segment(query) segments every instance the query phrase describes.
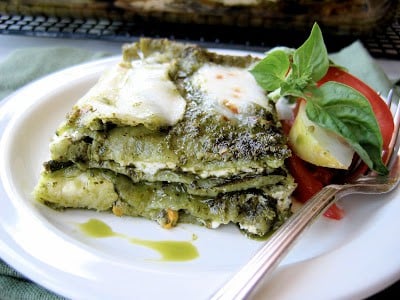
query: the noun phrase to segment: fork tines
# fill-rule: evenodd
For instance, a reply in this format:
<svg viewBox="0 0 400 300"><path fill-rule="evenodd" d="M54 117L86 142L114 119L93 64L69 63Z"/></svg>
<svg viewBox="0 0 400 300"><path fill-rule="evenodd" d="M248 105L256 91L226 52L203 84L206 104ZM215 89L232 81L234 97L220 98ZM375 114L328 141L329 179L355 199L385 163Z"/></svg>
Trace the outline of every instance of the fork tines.
<svg viewBox="0 0 400 300"><path fill-rule="evenodd" d="M389 91L386 101L390 109L393 116L394 124L394 130L391 142L389 146L390 151L389 155L388 164L387 162L388 170L392 168L398 158L398 154L400 146L400 107L398 89L397 91L396 87Z"/></svg>

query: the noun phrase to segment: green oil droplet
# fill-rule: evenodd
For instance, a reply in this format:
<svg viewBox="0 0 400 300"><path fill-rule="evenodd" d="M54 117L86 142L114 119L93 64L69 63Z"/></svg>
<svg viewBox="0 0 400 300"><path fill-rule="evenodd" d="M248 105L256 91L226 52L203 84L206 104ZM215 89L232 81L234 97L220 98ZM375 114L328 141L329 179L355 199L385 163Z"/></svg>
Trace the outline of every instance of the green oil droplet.
<svg viewBox="0 0 400 300"><path fill-rule="evenodd" d="M97 219L91 219L86 222L79 224L79 227L82 232L88 236L96 238L121 237L128 240L132 243L141 246L143 246L158 252L161 256L161 261L188 261L197 258L199 255L197 248L190 242L184 241L155 241L131 238L119 233L113 231L112 228L103 222ZM192 235L193 240L197 239L197 235Z"/></svg>
<svg viewBox="0 0 400 300"><path fill-rule="evenodd" d="M192 260L198 257L199 255L197 248L193 244L189 242L183 241L156 241L144 240L133 238L129 240L134 244L147 247L156 251L161 255L161 261L187 261Z"/></svg>
<svg viewBox="0 0 400 300"><path fill-rule="evenodd" d="M91 219L85 223L79 224L79 226L82 231L82 232L91 237L98 238L104 238L108 237L119 236L119 234L114 232L111 228L110 226L99 220L95 219Z"/></svg>

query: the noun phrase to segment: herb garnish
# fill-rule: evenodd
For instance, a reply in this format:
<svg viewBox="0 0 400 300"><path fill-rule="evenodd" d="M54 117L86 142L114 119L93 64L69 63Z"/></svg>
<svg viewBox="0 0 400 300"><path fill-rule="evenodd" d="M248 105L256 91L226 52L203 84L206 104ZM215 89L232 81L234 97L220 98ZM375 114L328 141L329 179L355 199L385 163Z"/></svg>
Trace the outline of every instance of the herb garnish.
<svg viewBox="0 0 400 300"><path fill-rule="evenodd" d="M388 171L382 160L382 137L377 120L369 102L362 94L350 86L330 80L318 87L317 82L324 77L331 65L321 31L318 24L314 24L310 36L297 50L273 50L250 71L260 86L268 92L280 93L278 96L302 98L306 100L306 113L308 118L319 126L332 131L344 138L366 164L373 170L381 174L387 174Z"/></svg>

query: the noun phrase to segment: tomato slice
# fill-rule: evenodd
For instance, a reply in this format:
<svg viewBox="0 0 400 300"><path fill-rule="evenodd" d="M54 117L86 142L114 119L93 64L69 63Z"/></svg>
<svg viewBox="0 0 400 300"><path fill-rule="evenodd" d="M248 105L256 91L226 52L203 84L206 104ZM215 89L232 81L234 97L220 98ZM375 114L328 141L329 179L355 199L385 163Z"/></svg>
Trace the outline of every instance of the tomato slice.
<svg viewBox="0 0 400 300"><path fill-rule="evenodd" d="M330 67L326 75L318 83L319 86L328 81L335 81L350 86L358 91L366 97L370 103L376 117L382 135L383 143L384 158L387 153L394 129L392 114L386 104L378 94L370 87L359 79L339 68L335 67ZM313 166L293 154L287 161L288 168L298 185L294 193L295 198L301 202L305 202L322 189L326 185L330 183L338 171L331 169L321 167ZM341 208L334 204L323 214L327 217L337 219L343 218L344 212ZM292 124L293 120L283 122L284 133L288 133ZM362 166L359 170L366 170Z"/></svg>
<svg viewBox="0 0 400 300"><path fill-rule="evenodd" d="M312 166L308 163L304 161L294 154L289 158L287 160L287 164L289 171L295 179L298 185L294 192L294 196L296 200L303 203L309 200L312 196L318 192L326 185L328 185L336 174L336 170L316 166ZM339 220L344 217L344 211L335 204L332 204L324 214L324 216L334 219Z"/></svg>
<svg viewBox="0 0 400 300"><path fill-rule="evenodd" d="M384 152L387 152L392 136L394 128L393 119L392 115L387 105L375 90L374 90L362 81L356 77L339 68L335 67L329 67L327 74L318 82L319 86L328 81L333 81L348 85L355 89L365 96L370 103L375 115L381 131L383 142L383 148Z"/></svg>

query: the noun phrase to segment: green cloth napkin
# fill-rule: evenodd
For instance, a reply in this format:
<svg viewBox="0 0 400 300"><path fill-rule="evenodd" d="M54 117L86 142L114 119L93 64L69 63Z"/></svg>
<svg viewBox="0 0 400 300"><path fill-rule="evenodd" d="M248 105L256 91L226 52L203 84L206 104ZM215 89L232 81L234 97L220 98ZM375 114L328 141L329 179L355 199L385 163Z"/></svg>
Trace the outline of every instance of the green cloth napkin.
<svg viewBox="0 0 400 300"><path fill-rule="evenodd" d="M0 299L9 300L31 300L38 299L49 300L64 299L52 293L30 281L10 267L7 264L0 260Z"/></svg>
<svg viewBox="0 0 400 300"><path fill-rule="evenodd" d="M354 42L354 43L336 53L330 55L330 59L337 65L344 66L351 73L360 79L361 79L371 87L384 96L387 95L388 91L392 88L393 84L386 75L380 65L375 62L364 47L361 42ZM398 75L400 77L400 69Z"/></svg>
<svg viewBox="0 0 400 300"><path fill-rule="evenodd" d="M83 49L64 47L50 48L28 48L15 50L4 62L0 62L0 100L17 89L36 79L53 72L76 64L98 59L107 55L105 52L96 52L94 53Z"/></svg>
<svg viewBox="0 0 400 300"><path fill-rule="evenodd" d="M31 48L25 49L17 50L7 58L4 62L0 62L0 101L6 96L20 87L42 76L69 66L96 59L106 56L108 54L98 52L94 53L80 49L72 48ZM360 42L356 42L338 53L331 56L335 63L346 66L349 71L368 83L377 90L385 94L392 85L381 69L373 60ZM18 299L63 299L58 296L35 284L25 277L12 269L7 264L0 260L0 299L5 299L9 300Z"/></svg>
<svg viewBox="0 0 400 300"><path fill-rule="evenodd" d="M2 62L0 62L0 105L2 99L14 91L32 81L58 70L74 65L98 59L109 55L104 52L91 52L83 49L66 47L55 47L45 48L39 47L37 48L28 48L16 50ZM43 300L64 299L35 284L21 274L17 272L0 259L0 299L11 300L31 300L38 299Z"/></svg>

